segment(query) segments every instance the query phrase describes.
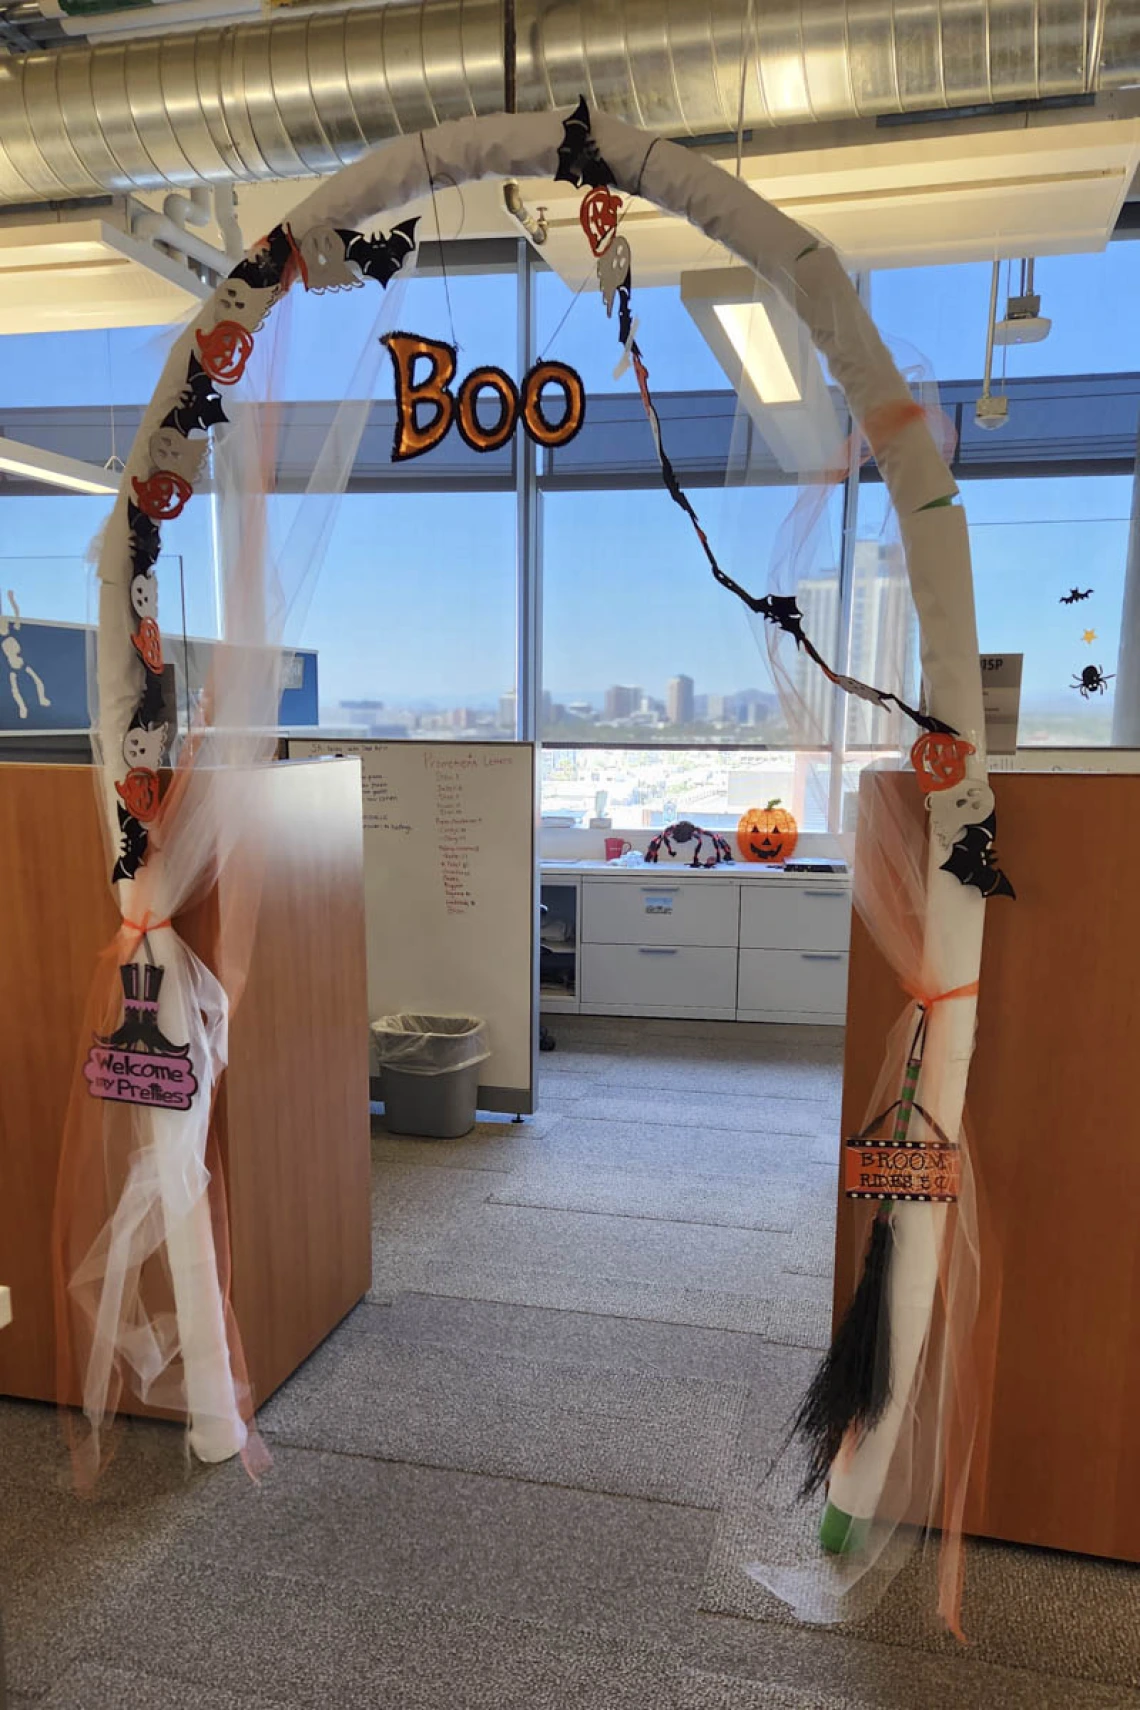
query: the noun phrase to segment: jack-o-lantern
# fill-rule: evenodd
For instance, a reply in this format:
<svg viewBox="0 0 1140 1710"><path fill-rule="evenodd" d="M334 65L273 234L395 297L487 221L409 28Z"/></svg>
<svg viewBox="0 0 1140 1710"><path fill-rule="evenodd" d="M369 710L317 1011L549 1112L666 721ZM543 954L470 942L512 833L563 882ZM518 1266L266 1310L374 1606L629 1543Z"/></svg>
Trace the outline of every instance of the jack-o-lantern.
<svg viewBox="0 0 1140 1710"><path fill-rule="evenodd" d="M737 832L737 844L744 860L768 864L785 862L794 851L798 837L798 826L792 814L782 807L776 797L763 809L749 809L740 820Z"/></svg>

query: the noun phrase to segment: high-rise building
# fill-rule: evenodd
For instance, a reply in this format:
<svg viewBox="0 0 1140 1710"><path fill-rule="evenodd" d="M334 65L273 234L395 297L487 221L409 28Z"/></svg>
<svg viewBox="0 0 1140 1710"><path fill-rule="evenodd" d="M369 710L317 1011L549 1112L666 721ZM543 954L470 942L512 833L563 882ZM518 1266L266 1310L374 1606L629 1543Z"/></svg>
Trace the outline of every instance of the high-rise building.
<svg viewBox="0 0 1140 1710"><path fill-rule="evenodd" d="M902 550L894 543L862 540L855 543L852 569L850 675L908 698L916 628ZM837 635L840 604L838 571L803 579L795 588L805 631L829 663ZM799 733L801 741L828 741L835 692L823 674L802 651L795 660L794 683L806 711L806 730ZM849 745L891 748L903 739L898 713L863 702L850 702L846 738Z"/></svg>
<svg viewBox="0 0 1140 1710"><path fill-rule="evenodd" d="M638 710L642 695L641 687L636 686L612 685L605 691L603 715L606 722L630 717Z"/></svg>
<svg viewBox="0 0 1140 1710"><path fill-rule="evenodd" d="M667 687L666 703L668 720L671 724L684 725L692 723L694 716L694 680L686 675L679 675L670 680Z"/></svg>
<svg viewBox="0 0 1140 1710"><path fill-rule="evenodd" d="M516 726L516 695L513 690L501 694L499 698L497 726L501 729L514 733Z"/></svg>

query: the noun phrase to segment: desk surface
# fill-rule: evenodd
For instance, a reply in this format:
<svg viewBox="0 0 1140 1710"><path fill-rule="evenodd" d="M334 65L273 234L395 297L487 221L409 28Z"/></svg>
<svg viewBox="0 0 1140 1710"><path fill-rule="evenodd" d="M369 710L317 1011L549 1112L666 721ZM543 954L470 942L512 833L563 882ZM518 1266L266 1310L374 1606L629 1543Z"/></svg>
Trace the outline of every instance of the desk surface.
<svg viewBox="0 0 1140 1710"><path fill-rule="evenodd" d="M626 867L600 860L543 859L540 863L541 878L567 876L603 877L618 880L674 880L681 878L704 883L742 881L750 883L778 884L823 882L837 886L850 884L850 872L802 871L789 871L752 862L724 863L712 868L695 868L680 861L665 861Z"/></svg>

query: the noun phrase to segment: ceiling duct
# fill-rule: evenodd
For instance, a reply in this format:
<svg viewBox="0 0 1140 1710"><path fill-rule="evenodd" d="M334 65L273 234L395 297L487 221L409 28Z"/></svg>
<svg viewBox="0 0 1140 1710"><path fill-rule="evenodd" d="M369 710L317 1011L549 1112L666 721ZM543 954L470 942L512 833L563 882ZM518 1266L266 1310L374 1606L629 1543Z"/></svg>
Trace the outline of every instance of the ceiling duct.
<svg viewBox="0 0 1140 1710"><path fill-rule="evenodd" d="M199 182L299 177L330 172L385 138L503 107L502 0L397 0L389 5L279 12L265 21L14 56L0 61L0 201L28 203ZM519 110L571 106L581 91L601 110L664 134L706 136L736 131L746 15L754 16L742 115L748 129L1089 94L1140 82L1140 8L1098 0L953 0L752 0L539 0L517 0Z"/></svg>

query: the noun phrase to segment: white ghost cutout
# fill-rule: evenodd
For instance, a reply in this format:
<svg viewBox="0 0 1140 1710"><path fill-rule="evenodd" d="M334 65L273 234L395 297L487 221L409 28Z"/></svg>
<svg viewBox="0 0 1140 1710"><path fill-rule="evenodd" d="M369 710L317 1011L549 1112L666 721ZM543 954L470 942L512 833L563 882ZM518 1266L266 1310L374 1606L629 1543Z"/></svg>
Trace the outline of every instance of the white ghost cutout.
<svg viewBox="0 0 1140 1710"><path fill-rule="evenodd" d="M932 834L942 847L949 849L965 826L982 823L994 812L995 800L992 789L983 781L966 779L961 785L933 792L926 797L926 805L930 816Z"/></svg>
<svg viewBox="0 0 1140 1710"><path fill-rule="evenodd" d="M153 575L138 574L131 580L130 593L132 607L138 617L157 619L157 581Z"/></svg>
<svg viewBox="0 0 1140 1710"><path fill-rule="evenodd" d="M205 439L191 440L171 428L163 428L156 431L150 438L148 449L155 469L169 472L179 475L193 487L199 478L209 442Z"/></svg>
<svg viewBox="0 0 1140 1710"><path fill-rule="evenodd" d="M597 262L597 273L608 317L612 314L614 299L619 289L628 282L631 268L631 251L628 241L619 234Z"/></svg>
<svg viewBox="0 0 1140 1710"><path fill-rule="evenodd" d="M213 326L225 321L235 322L252 334L260 329L280 292L278 287L264 288L253 287L241 280L228 279L220 287L215 297Z"/></svg>
<svg viewBox="0 0 1140 1710"><path fill-rule="evenodd" d="M123 743L123 756L128 768L144 768L153 771L159 769L167 744L167 725L163 723L158 725L131 728L126 734Z"/></svg>
<svg viewBox="0 0 1140 1710"><path fill-rule="evenodd" d="M298 249L305 271L306 288L313 292L350 289L363 285L363 279L353 265L346 258L344 241L330 224L318 224L308 230L300 240Z"/></svg>

